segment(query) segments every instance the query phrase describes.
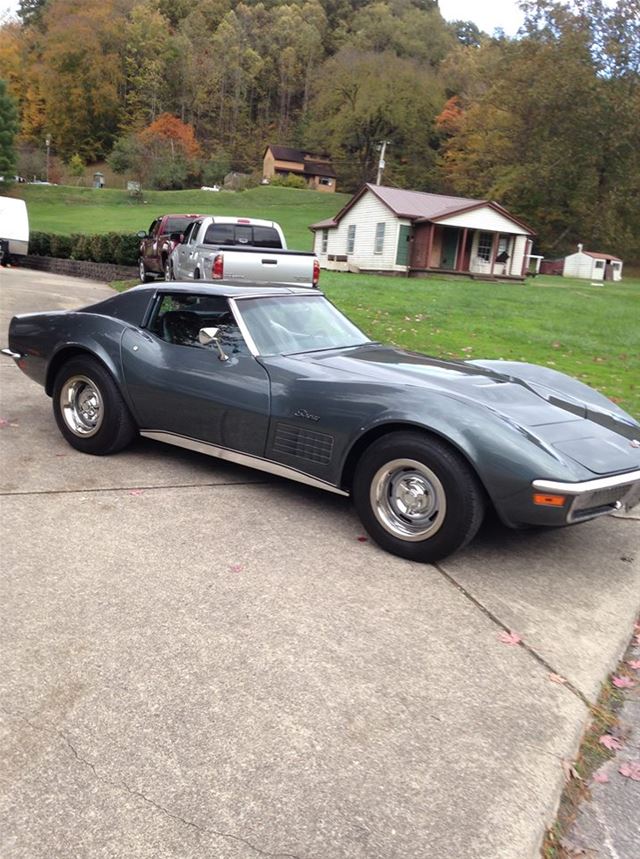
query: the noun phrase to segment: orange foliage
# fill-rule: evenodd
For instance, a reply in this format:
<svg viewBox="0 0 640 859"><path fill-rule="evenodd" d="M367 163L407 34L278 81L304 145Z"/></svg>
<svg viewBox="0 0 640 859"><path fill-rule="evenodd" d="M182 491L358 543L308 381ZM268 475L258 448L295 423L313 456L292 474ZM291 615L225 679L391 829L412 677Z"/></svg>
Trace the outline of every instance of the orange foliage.
<svg viewBox="0 0 640 859"><path fill-rule="evenodd" d="M456 96L452 96L446 103L441 113L436 118L436 124L439 130L447 134L455 134L459 129L464 112L461 107L460 97Z"/></svg>
<svg viewBox="0 0 640 859"><path fill-rule="evenodd" d="M157 119L138 134L139 140L146 145L152 145L156 142L163 141L169 142L172 146L180 149L182 154L189 158L197 158L201 153L201 149L195 138L194 130L192 126L183 122L177 117L168 113L163 113Z"/></svg>

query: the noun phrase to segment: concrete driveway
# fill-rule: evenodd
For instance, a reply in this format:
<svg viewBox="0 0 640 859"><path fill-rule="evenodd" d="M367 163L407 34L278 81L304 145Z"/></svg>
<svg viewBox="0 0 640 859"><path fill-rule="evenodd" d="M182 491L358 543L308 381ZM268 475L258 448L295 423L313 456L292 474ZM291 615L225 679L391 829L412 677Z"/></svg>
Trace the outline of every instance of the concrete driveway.
<svg viewBox="0 0 640 859"><path fill-rule="evenodd" d="M612 517L554 533L514 533L492 525L467 550L436 567L403 561L357 539L363 532L347 500L146 440L111 458L91 458L71 450L58 433L46 394L5 358L1 365L2 544L0 713L3 727L0 814L0 855L5 859L93 859L97 857L251 859L264 856L304 859L462 859L535 857L545 827L552 821L563 778L561 759L572 757L600 684L630 637L640 591L640 522ZM0 270L3 333L13 312L77 307L111 294L107 286L19 269ZM526 646L509 646L498 640L505 627L519 632ZM549 681L551 671L568 679L566 686Z"/></svg>

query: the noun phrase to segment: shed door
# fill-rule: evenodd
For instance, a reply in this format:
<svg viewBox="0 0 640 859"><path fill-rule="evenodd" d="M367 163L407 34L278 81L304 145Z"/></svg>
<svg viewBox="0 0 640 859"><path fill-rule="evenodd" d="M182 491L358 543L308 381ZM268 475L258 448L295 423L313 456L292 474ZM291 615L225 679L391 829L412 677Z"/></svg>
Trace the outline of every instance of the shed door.
<svg viewBox="0 0 640 859"><path fill-rule="evenodd" d="M401 225L399 231L396 261L396 265L400 265L407 266L409 263L409 246L411 227L406 225Z"/></svg>

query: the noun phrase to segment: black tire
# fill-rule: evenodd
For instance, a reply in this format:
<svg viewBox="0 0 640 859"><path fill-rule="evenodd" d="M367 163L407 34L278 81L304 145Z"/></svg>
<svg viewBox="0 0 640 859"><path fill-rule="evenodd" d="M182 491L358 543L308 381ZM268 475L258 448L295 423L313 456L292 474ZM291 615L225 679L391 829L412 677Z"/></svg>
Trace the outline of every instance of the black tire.
<svg viewBox="0 0 640 859"><path fill-rule="evenodd" d="M377 440L365 451L357 465L352 488L354 504L366 530L381 547L398 556L420 562L435 562L462 548L475 536L483 519L485 504L484 491L475 474L460 454L435 438L414 431L392 433Z"/></svg>
<svg viewBox="0 0 640 859"><path fill-rule="evenodd" d="M81 452L96 455L106 455L117 452L127 446L137 436L137 427L111 375L101 363L93 358L80 356L71 359L59 370L54 383L52 398L54 415L61 433L70 445Z"/></svg>
<svg viewBox="0 0 640 859"><path fill-rule="evenodd" d="M201 279L200 271L197 267L194 271L194 276L193 274L194 280L198 280Z"/></svg>
<svg viewBox="0 0 640 859"><path fill-rule="evenodd" d="M142 283L146 283L150 282L155 279L154 276L148 273L145 266L144 260L141 256L138 261L139 274L139 278Z"/></svg>

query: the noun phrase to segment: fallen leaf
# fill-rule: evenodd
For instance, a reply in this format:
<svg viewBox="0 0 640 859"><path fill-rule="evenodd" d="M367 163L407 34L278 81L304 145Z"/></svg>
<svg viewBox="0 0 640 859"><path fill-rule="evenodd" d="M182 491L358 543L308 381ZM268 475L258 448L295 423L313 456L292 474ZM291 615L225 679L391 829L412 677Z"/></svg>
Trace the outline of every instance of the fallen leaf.
<svg viewBox="0 0 640 859"><path fill-rule="evenodd" d="M594 782L602 784L609 782L609 777L606 773L600 770L593 774L592 779Z"/></svg>
<svg viewBox="0 0 640 859"><path fill-rule="evenodd" d="M3 418L0 418L0 428L4 428L8 426L9 426L9 421Z"/></svg>
<svg viewBox="0 0 640 859"><path fill-rule="evenodd" d="M561 764L567 780L575 779L578 780L582 780L574 765L573 762L562 758Z"/></svg>
<svg viewBox="0 0 640 859"><path fill-rule="evenodd" d="M518 645L522 640L521 636L517 633L513 631L508 632L504 631L499 633L498 637L501 642L508 645L513 646Z"/></svg>
<svg viewBox="0 0 640 859"><path fill-rule="evenodd" d="M54 456L60 458L65 457L68 455L65 453L56 453Z"/></svg>
<svg viewBox="0 0 640 859"><path fill-rule="evenodd" d="M229 571L234 572L240 572L244 570L244 565L240 563L235 563L229 566Z"/></svg>
<svg viewBox="0 0 640 859"><path fill-rule="evenodd" d="M550 681L559 684L567 684L567 679L562 676L555 673L549 673L548 677Z"/></svg>
<svg viewBox="0 0 640 859"><path fill-rule="evenodd" d="M560 839L560 845L567 854L573 856L586 855L586 848L566 836Z"/></svg>
<svg viewBox="0 0 640 859"><path fill-rule="evenodd" d="M599 743L606 748L611 751L615 751L619 750L623 748L623 743L617 738L609 734L606 734L599 737Z"/></svg>
<svg viewBox="0 0 640 859"><path fill-rule="evenodd" d="M140 496L145 493L143 489L132 489L129 493L130 495L135 496Z"/></svg>
<svg viewBox="0 0 640 859"><path fill-rule="evenodd" d="M636 659L638 660L630 660L627 662L628 666L632 668L634 670L640 670L640 659Z"/></svg>
<svg viewBox="0 0 640 859"><path fill-rule="evenodd" d="M629 761L624 763L619 767L618 772L622 775L635 781L640 781L640 760L638 761Z"/></svg>
<svg viewBox="0 0 640 859"><path fill-rule="evenodd" d="M361 535L357 537L357 539L358 541L363 543L368 541L368 537Z"/></svg>
<svg viewBox="0 0 640 859"><path fill-rule="evenodd" d="M627 677L614 676L612 679L612 684L618 688L630 688L635 686L635 682L631 678Z"/></svg>

